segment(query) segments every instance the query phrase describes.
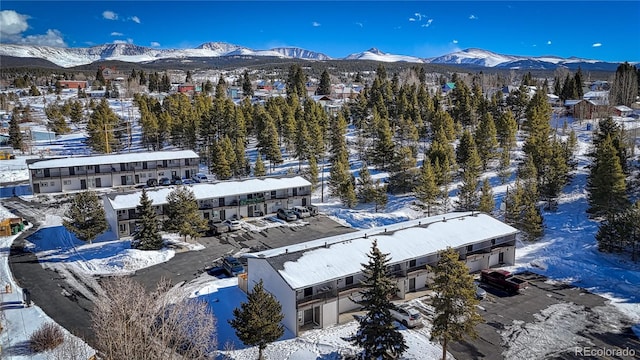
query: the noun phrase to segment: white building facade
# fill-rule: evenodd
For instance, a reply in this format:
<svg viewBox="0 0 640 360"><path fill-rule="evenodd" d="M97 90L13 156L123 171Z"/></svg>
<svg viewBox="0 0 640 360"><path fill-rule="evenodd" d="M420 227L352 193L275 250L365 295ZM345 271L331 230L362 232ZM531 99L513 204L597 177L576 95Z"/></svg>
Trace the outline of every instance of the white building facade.
<svg viewBox="0 0 640 360"><path fill-rule="evenodd" d="M181 150L179 151L170 151L127 153L119 154L62 158L39 160L28 164L30 184L34 194L45 193L57 193L62 192L136 185L145 184L149 179L172 178L189 178L198 172L199 164L199 156L191 150Z"/></svg>
<svg viewBox="0 0 640 360"><path fill-rule="evenodd" d="M248 264L246 277L239 278L241 288L249 290L262 279L266 291L274 295L281 304L284 317L282 324L297 335L302 330L313 328L322 328L339 323L340 314L358 309L358 305L351 299L358 299L361 290L360 283L364 278L361 264L369 262L368 256L374 239L382 252L390 255L389 274L396 280L397 298L404 299L406 294L427 288L432 274L426 268L437 263L440 251L450 247L458 251L472 272L499 265L513 265L515 261L515 240L518 230L486 214L466 212L447 214L404 222L389 226L365 230L257 253L245 254Z"/></svg>
<svg viewBox="0 0 640 360"><path fill-rule="evenodd" d="M209 220L223 220L235 217L242 218L264 215L274 213L281 208L290 208L294 206L300 206L311 205L311 183L300 176L290 177L250 179L242 181L227 181L215 183L203 183L190 185L198 203L199 211L203 218ZM107 221L119 238L128 236L135 230L136 224L140 217L136 207L140 204L141 190L129 193L117 193L104 195L103 200ZM175 186L169 186L147 191L148 196L154 207L159 221L164 220L164 207L167 203L167 197Z"/></svg>

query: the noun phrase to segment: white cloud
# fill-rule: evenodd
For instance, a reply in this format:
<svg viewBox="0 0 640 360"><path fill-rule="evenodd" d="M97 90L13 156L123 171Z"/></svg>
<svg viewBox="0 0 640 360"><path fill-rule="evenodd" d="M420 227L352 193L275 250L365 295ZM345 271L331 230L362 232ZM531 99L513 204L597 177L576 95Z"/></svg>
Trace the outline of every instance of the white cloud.
<svg viewBox="0 0 640 360"><path fill-rule="evenodd" d="M429 27L433 21L433 19L430 19L425 22L427 23L422 24L421 27Z"/></svg>
<svg viewBox="0 0 640 360"><path fill-rule="evenodd" d="M551 40L548 40L547 43L547 45L551 45L552 44Z"/></svg>
<svg viewBox="0 0 640 360"><path fill-rule="evenodd" d="M360 27L362 28L363 27L363 23L359 22L356 22L355 24Z"/></svg>
<svg viewBox="0 0 640 360"><path fill-rule="evenodd" d="M321 25L321 24L315 21L313 23L312 21L312 26L315 27L320 27Z"/></svg>
<svg viewBox="0 0 640 360"><path fill-rule="evenodd" d="M415 19L416 17L418 21L422 21L422 18L425 17L426 17L426 15L416 12L415 14L414 12Z"/></svg>
<svg viewBox="0 0 640 360"><path fill-rule="evenodd" d="M20 39L20 43L28 45L53 46L54 47L65 47L67 46L60 31L53 29L49 29L46 34L35 35L31 35L24 37Z"/></svg>
<svg viewBox="0 0 640 360"><path fill-rule="evenodd" d="M127 41L125 40L115 40L114 39L113 44L127 44Z"/></svg>
<svg viewBox="0 0 640 360"><path fill-rule="evenodd" d="M64 40L61 32L55 29L48 29L45 34L38 34L23 36L23 32L27 30L29 27L27 20L31 17L29 15L21 14L11 10L0 11L0 38L3 42L30 45L35 45L61 47L66 47L67 45Z"/></svg>
<svg viewBox="0 0 640 360"><path fill-rule="evenodd" d="M411 22L416 21L416 19L412 17L411 16L408 20Z"/></svg>
<svg viewBox="0 0 640 360"><path fill-rule="evenodd" d="M451 42L454 44L458 44L458 40L455 39Z"/></svg>
<svg viewBox="0 0 640 360"><path fill-rule="evenodd" d="M475 15L473 14L472 13L469 17L470 20L475 20L479 18Z"/></svg>
<svg viewBox="0 0 640 360"><path fill-rule="evenodd" d="M131 16L133 17L128 18L132 21L139 24L141 23L141 19L140 21L139 17L135 16Z"/></svg>
<svg viewBox="0 0 640 360"><path fill-rule="evenodd" d="M102 13L103 18L109 20L116 20L118 19L118 15L114 12L109 10L107 10Z"/></svg>
<svg viewBox="0 0 640 360"><path fill-rule="evenodd" d="M134 42L132 38L128 38L127 41L129 44L133 44L133 42Z"/></svg>
<svg viewBox="0 0 640 360"><path fill-rule="evenodd" d="M154 41L150 43L150 46L155 47L159 47L161 46L159 42L156 42Z"/></svg>
<svg viewBox="0 0 640 360"><path fill-rule="evenodd" d="M23 32L28 29L28 25L27 20L30 17L27 15L20 14L15 11L11 10L4 10L0 12L0 24L3 26L0 26L0 36L4 37L9 36L17 35Z"/></svg>
<svg viewBox="0 0 640 360"><path fill-rule="evenodd" d="M591 45L593 46L591 47L600 47L603 45L600 43L595 43Z"/></svg>
<svg viewBox="0 0 640 360"><path fill-rule="evenodd" d="M117 32L113 32L109 35L114 36L123 36L123 33Z"/></svg>

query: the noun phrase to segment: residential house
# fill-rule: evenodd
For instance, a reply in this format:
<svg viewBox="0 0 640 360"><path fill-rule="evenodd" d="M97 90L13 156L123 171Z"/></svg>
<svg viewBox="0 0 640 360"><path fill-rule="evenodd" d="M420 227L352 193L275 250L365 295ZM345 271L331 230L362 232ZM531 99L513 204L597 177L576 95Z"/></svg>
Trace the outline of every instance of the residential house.
<svg viewBox="0 0 640 360"><path fill-rule="evenodd" d="M58 83L64 88L72 89L76 89L80 88L83 89L87 88L88 84L87 81L69 80L58 80Z"/></svg>
<svg viewBox="0 0 640 360"><path fill-rule="evenodd" d="M609 91L589 91L583 95L583 99L585 100L589 100L593 101L596 105L601 106L608 106L609 104Z"/></svg>
<svg viewBox="0 0 640 360"><path fill-rule="evenodd" d="M447 82L441 86L441 90L443 93L447 93L452 90L455 89L455 83L453 82Z"/></svg>
<svg viewBox="0 0 640 360"><path fill-rule="evenodd" d="M585 99L579 101L573 105L573 117L577 119L594 119L599 118L605 116L608 112L608 106L599 104L596 100L583 100Z"/></svg>
<svg viewBox="0 0 640 360"><path fill-rule="evenodd" d="M191 150L169 151L128 153L90 156L60 158L28 161L30 184L34 194L64 192L100 188L107 188L123 186L132 186L146 183L148 179L171 178L189 178L198 172L199 166L199 156Z"/></svg>
<svg viewBox="0 0 640 360"><path fill-rule="evenodd" d="M196 92L196 86L193 84L179 84L177 88L178 93L192 94Z"/></svg>
<svg viewBox="0 0 640 360"><path fill-rule="evenodd" d="M311 183L300 176L279 178L271 177L238 181L227 181L215 183L206 183L194 184L190 186L198 203L199 211L203 218L209 220L223 220L233 218L243 218L275 213L279 208L290 208L294 206L305 206L311 204ZM128 236L133 233L140 215L136 208L140 204L141 191L137 191L129 193L115 193L106 195L103 199L106 217L112 229L117 234L118 238ZM160 187L146 192L152 202L159 220L164 220L164 207L167 203L167 197L174 187Z"/></svg>
<svg viewBox="0 0 640 360"><path fill-rule="evenodd" d="M614 107L613 106L612 111L613 115L623 117L628 117L633 113L633 109L624 105L619 105Z"/></svg>
<svg viewBox="0 0 640 360"><path fill-rule="evenodd" d="M364 230L274 249L244 255L248 263L246 276L239 277L239 286L246 292L262 279L266 291L275 296L281 304L284 316L283 325L297 335L304 330L312 328L322 328L338 323L340 314L358 309L358 305L353 300L360 299L361 281L365 279L361 264L369 262L368 254L374 241L383 253L389 254L388 272L393 279L397 290L395 296L399 299L404 299L406 294L427 288L433 276L427 267L437 263L440 251L450 247L459 252L461 258L472 272L499 265L513 265L515 260L515 241L518 230L486 214L474 212L446 214L399 223L394 225Z"/></svg>

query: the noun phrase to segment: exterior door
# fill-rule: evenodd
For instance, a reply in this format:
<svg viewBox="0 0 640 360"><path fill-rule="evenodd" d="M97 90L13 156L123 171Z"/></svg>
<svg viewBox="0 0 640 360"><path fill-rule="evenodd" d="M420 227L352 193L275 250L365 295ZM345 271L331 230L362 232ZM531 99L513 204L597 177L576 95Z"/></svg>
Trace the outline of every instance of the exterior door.
<svg viewBox="0 0 640 360"><path fill-rule="evenodd" d="M33 186L33 192L36 193L40 193L40 189L38 188L40 188L39 183L34 183Z"/></svg>
<svg viewBox="0 0 640 360"><path fill-rule="evenodd" d="M415 286L416 280L415 278L411 278L410 280L409 278L409 291L415 291Z"/></svg>
<svg viewBox="0 0 640 360"><path fill-rule="evenodd" d="M138 184L140 182L139 177L140 176L136 174L135 177L135 183Z"/></svg>
<svg viewBox="0 0 640 360"><path fill-rule="evenodd" d="M75 175L75 168L73 167L69 167L69 174L71 175Z"/></svg>
<svg viewBox="0 0 640 360"><path fill-rule="evenodd" d="M190 179L191 178L191 174L190 170L185 170L185 177L186 179Z"/></svg>
<svg viewBox="0 0 640 360"><path fill-rule="evenodd" d="M121 176L121 185L125 185L127 184L127 180L126 176Z"/></svg>
<svg viewBox="0 0 640 360"><path fill-rule="evenodd" d="M81 179L80 182L80 186L82 190L87 189L87 184L85 179Z"/></svg>
<svg viewBox="0 0 640 360"><path fill-rule="evenodd" d="M304 197L302 199L302 206L306 206L307 204L307 199L308 198Z"/></svg>
<svg viewBox="0 0 640 360"><path fill-rule="evenodd" d="M101 186L101 178L95 178L95 184L97 188L100 188Z"/></svg>

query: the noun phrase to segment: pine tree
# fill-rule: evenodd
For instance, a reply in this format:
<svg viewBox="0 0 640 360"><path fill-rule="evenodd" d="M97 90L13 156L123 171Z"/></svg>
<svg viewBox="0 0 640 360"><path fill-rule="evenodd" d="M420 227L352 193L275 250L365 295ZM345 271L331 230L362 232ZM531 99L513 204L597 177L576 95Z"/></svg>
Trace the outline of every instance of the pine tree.
<svg viewBox="0 0 640 360"><path fill-rule="evenodd" d="M387 205L388 201L387 189L387 185L381 183L380 179L377 179L374 188L375 194L374 192L375 212L378 212L379 208L383 208Z"/></svg>
<svg viewBox="0 0 640 360"><path fill-rule="evenodd" d="M498 146L497 136L497 132L493 118L490 113L485 113L482 117L475 135L475 140L478 154L481 160L482 168L486 170L488 161L494 159L496 155L496 150Z"/></svg>
<svg viewBox="0 0 640 360"><path fill-rule="evenodd" d="M432 289L436 295L433 299L433 305L435 312L431 334L431 340L439 340L443 348L442 360L446 359L448 343L462 340L466 336L477 338L475 327L484 320L477 312L478 301L475 297L475 289L472 276L469 274L469 270L465 263L459 260L459 254L450 247L440 252L438 262L433 269L434 279Z"/></svg>
<svg viewBox="0 0 640 360"><path fill-rule="evenodd" d="M496 131L499 145L502 149L506 149L510 151L514 149L516 145L516 133L518 128L518 124L511 111L507 110L507 111L501 113L496 124Z"/></svg>
<svg viewBox="0 0 640 360"><path fill-rule="evenodd" d="M69 209L65 213L65 218L63 222L64 227L75 235L79 239L91 243L97 236L105 231L109 228L103 206L100 199L96 193L91 191L82 191L73 196Z"/></svg>
<svg viewBox="0 0 640 360"><path fill-rule="evenodd" d="M414 191L417 199L421 201L427 207L427 216L431 216L432 212L431 211L433 206L437 205L437 200L440 190L436 184L436 179L430 162L426 158L423 163L417 184L414 188Z"/></svg>
<svg viewBox="0 0 640 360"><path fill-rule="evenodd" d="M8 130L9 138L9 143L13 149L20 150L24 147L24 143L22 135L19 124L20 118L20 113L17 107L14 107L11 118L9 124L9 132Z"/></svg>
<svg viewBox="0 0 640 360"><path fill-rule="evenodd" d="M511 175L510 166L510 159L511 161L510 151L503 149L500 155L500 159L498 169L498 175L500 179L502 184L505 184L508 179L509 179Z"/></svg>
<svg viewBox="0 0 640 360"><path fill-rule="evenodd" d="M359 172L359 177L357 181L357 196L360 201L364 203L369 203L374 201L376 196L376 190L367 165L366 162L363 162Z"/></svg>
<svg viewBox="0 0 640 360"><path fill-rule="evenodd" d="M158 228L158 223L152 201L148 196L147 190L143 188L139 204L137 207L137 211L140 217L140 222L136 225L139 226L139 231L134 234L134 238L132 242L132 247L142 250L157 250L161 249L163 245L163 241Z"/></svg>
<svg viewBox="0 0 640 360"><path fill-rule="evenodd" d="M239 308L235 308L233 311L234 318L228 321L231 326L235 331L237 337L247 346L257 346L259 353L258 358L263 360L263 352L269 344L277 340L284 335L284 326L280 323L284 318L282 311L282 306L272 294L264 290L262 278L247 295L247 301L241 303Z"/></svg>
<svg viewBox="0 0 640 360"><path fill-rule="evenodd" d="M111 109L106 99L103 98L92 113L87 124L87 132L88 134L87 143L94 151L104 153L111 153L116 145L116 135L114 131L118 124L119 120L115 113Z"/></svg>
<svg viewBox="0 0 640 360"><path fill-rule="evenodd" d="M225 150L226 150L221 141L215 141L211 146L211 165L212 163L211 171L218 179L223 180L229 179L232 175L231 164L229 164Z"/></svg>
<svg viewBox="0 0 640 360"><path fill-rule="evenodd" d="M266 169L260 153L258 151L256 160L254 166L254 176L257 177L261 177L266 176Z"/></svg>
<svg viewBox="0 0 640 360"><path fill-rule="evenodd" d="M495 206L495 201L493 196L493 192L488 178L484 178L481 189L481 194L479 202L478 210L488 214L492 214L494 210Z"/></svg>
<svg viewBox="0 0 640 360"><path fill-rule="evenodd" d="M377 111L374 110L374 122L376 127L375 134L375 139L373 147L373 155L372 157L373 163L383 169L385 169L391 164L394 153L395 144L393 141L393 134L389 125L388 119L383 117L376 118Z"/></svg>
<svg viewBox="0 0 640 360"><path fill-rule="evenodd" d="M164 223L164 230L170 232L175 232L184 237L186 242L187 237L196 238L201 231L206 230L207 224L206 220L202 218L198 210L198 204L195 196L192 190L185 186L179 186L170 192L167 198L167 205L165 205L165 213L166 219Z"/></svg>
<svg viewBox="0 0 640 360"><path fill-rule="evenodd" d="M527 108L527 118L525 125L527 132L527 138L523 146L523 150L526 155L530 157L536 169L538 179L538 185L543 184L545 180L545 176L550 173L550 160L552 157L552 143L550 122L551 114L551 108L548 102L545 94L541 91L537 91L530 102Z"/></svg>
<svg viewBox="0 0 640 360"><path fill-rule="evenodd" d="M317 89L317 95L330 95L331 93L331 88L330 77L326 69L321 74L320 82Z"/></svg>
<svg viewBox="0 0 640 360"><path fill-rule="evenodd" d="M635 100L638 94L638 73L634 66L626 62L619 65L616 71L609 95L609 103L614 106L619 105L623 105L630 106Z"/></svg>
<svg viewBox="0 0 640 360"><path fill-rule="evenodd" d="M243 95L246 97L250 98L254 95L252 84L247 70L245 70L243 74L242 83L242 87Z"/></svg>
<svg viewBox="0 0 640 360"><path fill-rule="evenodd" d="M599 215L614 214L620 211L626 207L628 203L626 191L626 179L619 160L617 152L611 138L608 134L604 141L600 142L596 145L596 149L595 156L588 179L587 186L589 193L589 199L590 207L589 212L597 216Z"/></svg>
<svg viewBox="0 0 640 360"><path fill-rule="evenodd" d="M415 178L417 178L416 160L410 147L404 146L406 147L398 147L394 155L394 159L390 167L389 186L389 191L393 193L403 193L411 191L414 186Z"/></svg>
<svg viewBox="0 0 640 360"><path fill-rule="evenodd" d="M359 327L357 331L350 340L355 345L363 349L359 356L363 359L392 359L401 356L407 348L404 338L394 325L394 321L390 311L396 306L388 300L396 293L394 282L387 273L388 266L390 261L389 254L382 253L377 246L377 241L374 240L369 254L367 255L370 261L366 264L362 264L364 279L361 284L361 300L355 302L367 313L358 319Z"/></svg>
<svg viewBox="0 0 640 360"><path fill-rule="evenodd" d="M315 188L318 183L318 178L319 174L317 161L315 156L311 156L309 159L308 164L308 170L305 177L311 184L312 188Z"/></svg>

